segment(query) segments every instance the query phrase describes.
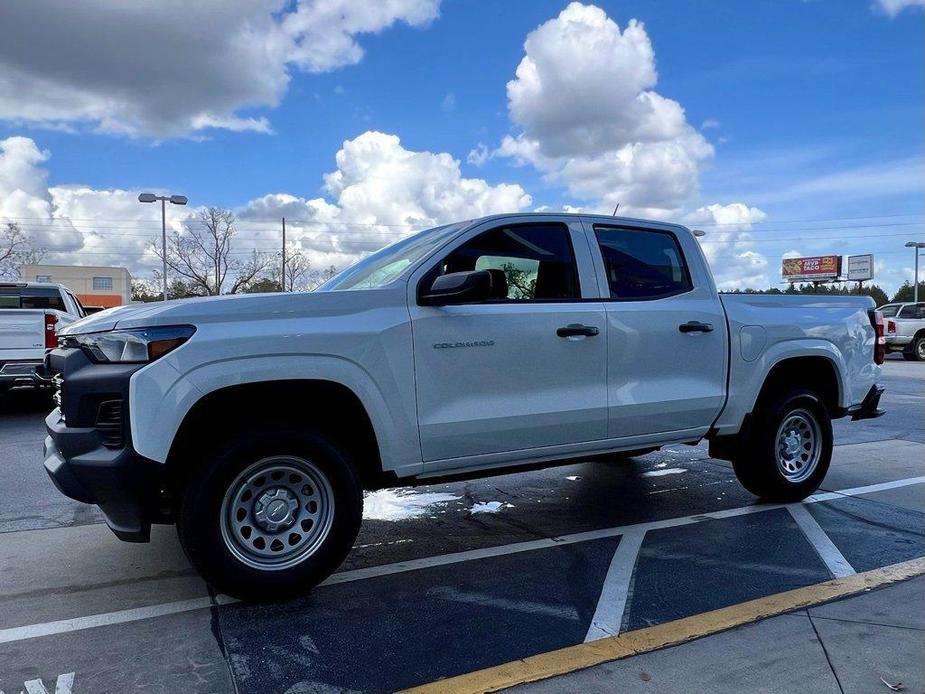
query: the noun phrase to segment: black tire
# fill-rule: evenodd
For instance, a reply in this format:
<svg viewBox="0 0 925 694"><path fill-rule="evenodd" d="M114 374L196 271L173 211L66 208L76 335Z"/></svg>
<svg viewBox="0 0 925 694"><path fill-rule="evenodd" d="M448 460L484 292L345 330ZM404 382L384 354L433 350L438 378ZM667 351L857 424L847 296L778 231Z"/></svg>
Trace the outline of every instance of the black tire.
<svg viewBox="0 0 925 694"><path fill-rule="evenodd" d="M915 361L925 361L925 336L923 336L914 338L908 353L904 352L903 356L908 360Z"/></svg>
<svg viewBox="0 0 925 694"><path fill-rule="evenodd" d="M362 519L363 495L361 482L348 453L341 447L321 435L283 426L268 426L238 434L218 451L208 455L189 476L178 495L177 526L180 542L190 562L217 591L249 601L265 602L279 600L306 592L330 575L344 560L356 539ZM324 499L333 499L333 507L327 513L326 531L316 531L317 539L304 549L308 554L292 558L293 565L273 568L265 564L256 566L246 563L247 551L241 534L227 528L235 522L230 514L238 503L231 487L250 489L240 478L257 464L266 465L267 459L308 463L320 477L317 484L305 484L295 475L277 483L283 485L294 479L295 488L315 492L312 487L323 487L326 479ZM256 532L281 540L284 552L291 551L285 544L300 530L296 525L271 532L257 526L250 514L246 522L253 522ZM253 505L248 514L255 513L262 489L252 493ZM294 496L296 514L302 512L302 498ZM271 479L263 483L267 490L277 489ZM225 515L222 510L227 495L229 499ZM286 491L295 496L299 491Z"/></svg>
<svg viewBox="0 0 925 694"><path fill-rule="evenodd" d="M749 431L743 435L732 460L734 470L739 481L749 492L767 501L790 502L802 500L817 490L829 468L833 445L833 435L830 416L823 402L814 392L804 389L794 389L783 393L773 394L760 403L751 420ZM778 463L779 432L786 421L795 421L799 425L792 430L796 435L790 438L794 445L793 449L783 449L781 454L786 462ZM818 459L807 453L808 459L816 461L811 465L801 460L806 443L800 433L803 419L806 423L806 431L813 430L813 451L818 450ZM786 474L781 468L786 464L798 469Z"/></svg>

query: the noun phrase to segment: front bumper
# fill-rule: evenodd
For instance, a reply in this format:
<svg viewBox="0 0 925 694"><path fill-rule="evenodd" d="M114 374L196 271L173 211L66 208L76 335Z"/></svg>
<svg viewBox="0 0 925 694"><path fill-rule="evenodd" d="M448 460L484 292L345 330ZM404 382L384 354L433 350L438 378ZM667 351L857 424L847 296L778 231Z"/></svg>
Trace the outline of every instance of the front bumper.
<svg viewBox="0 0 925 694"><path fill-rule="evenodd" d="M47 473L58 490L70 498L100 507L111 530L122 540L134 542L148 542L150 535L151 519L157 516L157 491L161 485L162 465L142 457L129 446L113 450L102 445L101 434L96 429L67 427L59 409L55 408L46 419L47 436L44 443L44 465Z"/></svg>
<svg viewBox="0 0 925 694"><path fill-rule="evenodd" d="M141 367L136 364L93 364L79 348L58 348L47 354L45 368L61 390L55 395L59 406L49 414L45 421L47 433L44 444L45 468L55 486L65 495L82 502L99 505L110 528L122 540L140 542L149 540L151 522L164 520L164 513L159 510L163 482L163 465L139 455L133 448L128 414L130 376Z"/></svg>

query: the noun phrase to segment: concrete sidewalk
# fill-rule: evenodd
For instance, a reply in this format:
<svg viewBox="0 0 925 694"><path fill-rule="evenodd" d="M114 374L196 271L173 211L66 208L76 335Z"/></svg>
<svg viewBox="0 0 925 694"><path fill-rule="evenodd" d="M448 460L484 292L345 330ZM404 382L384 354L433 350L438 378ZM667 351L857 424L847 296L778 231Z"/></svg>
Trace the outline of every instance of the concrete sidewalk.
<svg viewBox="0 0 925 694"><path fill-rule="evenodd" d="M516 687L505 691L538 693L587 692L706 693L741 692L887 693L891 691L879 678L916 694L925 693L925 575L854 597L768 619L688 643L608 663L536 683Z"/></svg>

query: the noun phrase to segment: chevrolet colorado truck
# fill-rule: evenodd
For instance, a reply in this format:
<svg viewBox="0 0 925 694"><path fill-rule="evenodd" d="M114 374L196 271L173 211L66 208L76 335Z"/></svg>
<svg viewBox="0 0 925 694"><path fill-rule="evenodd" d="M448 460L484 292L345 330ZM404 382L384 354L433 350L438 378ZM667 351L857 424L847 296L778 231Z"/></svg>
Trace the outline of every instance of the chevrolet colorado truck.
<svg viewBox="0 0 925 694"><path fill-rule="evenodd" d="M194 567L218 590L247 599L275 599L311 588L336 569L350 550L361 524L364 490L462 475L475 475L709 439L710 455L731 460L740 482L763 499L795 501L815 491L828 470L833 445L832 418L875 418L883 388L876 383L885 351L882 320L868 297L719 295L695 234L680 225L613 217L559 214L497 215L434 228L398 241L351 266L312 293L254 294L173 301L105 310L68 326L45 361L60 388L60 405L46 419L45 467L59 490L74 499L99 505L116 536L129 541L147 541L151 523L176 523L181 544Z"/></svg>

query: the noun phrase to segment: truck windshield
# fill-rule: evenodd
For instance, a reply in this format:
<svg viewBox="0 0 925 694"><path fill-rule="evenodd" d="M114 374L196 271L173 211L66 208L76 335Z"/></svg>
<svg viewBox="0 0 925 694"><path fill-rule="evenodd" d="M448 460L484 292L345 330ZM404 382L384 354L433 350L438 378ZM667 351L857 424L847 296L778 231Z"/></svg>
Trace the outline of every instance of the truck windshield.
<svg viewBox="0 0 925 694"><path fill-rule="evenodd" d="M394 280L408 267L425 256L462 227L466 223L458 223L428 229L389 245L361 260L343 271L320 286L316 291L330 291L354 289L374 289L384 286Z"/></svg>

